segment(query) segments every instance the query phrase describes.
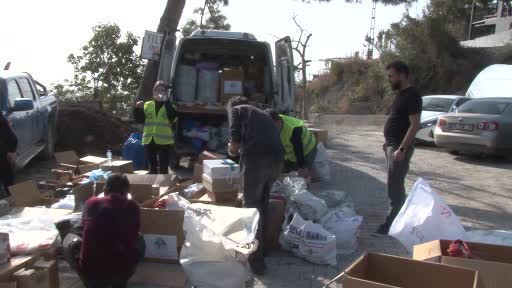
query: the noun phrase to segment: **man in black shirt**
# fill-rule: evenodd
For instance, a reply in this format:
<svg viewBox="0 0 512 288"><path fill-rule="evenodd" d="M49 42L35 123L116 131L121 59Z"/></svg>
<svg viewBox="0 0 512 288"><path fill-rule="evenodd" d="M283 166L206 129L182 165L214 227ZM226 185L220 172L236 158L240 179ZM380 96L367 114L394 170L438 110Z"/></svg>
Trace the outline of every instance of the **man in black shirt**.
<svg viewBox="0 0 512 288"><path fill-rule="evenodd" d="M386 67L388 79L393 90L397 91L397 95L393 102L388 119L385 125L384 132L385 142L382 149L386 152L388 180L387 178L388 193L391 203L391 210L384 224L382 224L374 234L376 236L383 236L388 234L390 227L400 210L406 199L406 194L404 185L405 179L409 169L409 164L414 151L414 140L417 132L420 126L420 120L422 109L422 99L418 92L409 82L409 70L407 65L401 61L396 61L391 63Z"/></svg>
<svg viewBox="0 0 512 288"><path fill-rule="evenodd" d="M253 272L258 275L263 274L266 268L264 260L264 238L266 228L264 225L266 217L272 184L278 177L281 171L284 160L284 150L281 143L279 130L274 124L272 118L266 113L248 104L248 100L243 97L234 97L227 104L228 117L231 130L231 139L227 150L232 157L240 154L241 180L241 187L244 198L244 208L257 208L260 214L258 231L256 237L259 243L257 249L249 258L249 263Z"/></svg>
<svg viewBox="0 0 512 288"><path fill-rule="evenodd" d="M18 141L16 136L10 126L8 121L0 111L0 200L11 195L8 190L8 187L14 184L14 163L16 159L16 150Z"/></svg>

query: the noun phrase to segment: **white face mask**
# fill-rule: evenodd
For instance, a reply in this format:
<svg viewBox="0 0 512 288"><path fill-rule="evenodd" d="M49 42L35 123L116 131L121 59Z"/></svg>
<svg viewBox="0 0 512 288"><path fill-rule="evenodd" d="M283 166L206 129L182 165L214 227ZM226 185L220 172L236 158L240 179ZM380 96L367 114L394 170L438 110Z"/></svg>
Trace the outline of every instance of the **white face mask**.
<svg viewBox="0 0 512 288"><path fill-rule="evenodd" d="M156 97L156 100L160 102L166 102L168 100L168 96L164 94L159 93Z"/></svg>

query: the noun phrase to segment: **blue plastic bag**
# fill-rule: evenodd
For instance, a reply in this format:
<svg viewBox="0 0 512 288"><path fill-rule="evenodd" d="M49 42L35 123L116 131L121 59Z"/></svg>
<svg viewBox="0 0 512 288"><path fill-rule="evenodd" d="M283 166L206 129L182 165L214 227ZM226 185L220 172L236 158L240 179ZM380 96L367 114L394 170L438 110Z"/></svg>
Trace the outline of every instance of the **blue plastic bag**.
<svg viewBox="0 0 512 288"><path fill-rule="evenodd" d="M123 146L122 152L122 156L123 160L128 160L133 162L133 166L135 170L140 170L145 169L145 164L146 162L144 150L144 146L142 143L142 133L132 133L126 141Z"/></svg>

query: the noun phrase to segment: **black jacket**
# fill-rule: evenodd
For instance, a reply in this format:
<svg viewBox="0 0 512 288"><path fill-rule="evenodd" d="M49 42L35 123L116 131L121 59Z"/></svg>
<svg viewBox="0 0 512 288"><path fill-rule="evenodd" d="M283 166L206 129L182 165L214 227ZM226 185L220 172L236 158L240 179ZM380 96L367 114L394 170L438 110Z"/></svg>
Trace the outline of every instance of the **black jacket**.
<svg viewBox="0 0 512 288"><path fill-rule="evenodd" d="M0 156L5 156L7 153L11 153L16 152L18 142L17 138L15 134L11 128L7 120L0 111Z"/></svg>

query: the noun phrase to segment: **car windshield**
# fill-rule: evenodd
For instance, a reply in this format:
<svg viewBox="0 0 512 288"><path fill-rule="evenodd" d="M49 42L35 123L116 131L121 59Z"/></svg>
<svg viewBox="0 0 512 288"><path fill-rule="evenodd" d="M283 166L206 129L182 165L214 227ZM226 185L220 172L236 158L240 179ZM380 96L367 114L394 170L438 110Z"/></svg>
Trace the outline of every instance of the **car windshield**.
<svg viewBox="0 0 512 288"><path fill-rule="evenodd" d="M426 98L423 98L423 103L422 110L424 111L445 112L449 112L449 111L453 104L455 100L454 99L438 97L430 97Z"/></svg>
<svg viewBox="0 0 512 288"><path fill-rule="evenodd" d="M511 103L506 102L494 101L468 101L456 110L459 113L484 114L491 115L502 115L507 108L508 108Z"/></svg>

